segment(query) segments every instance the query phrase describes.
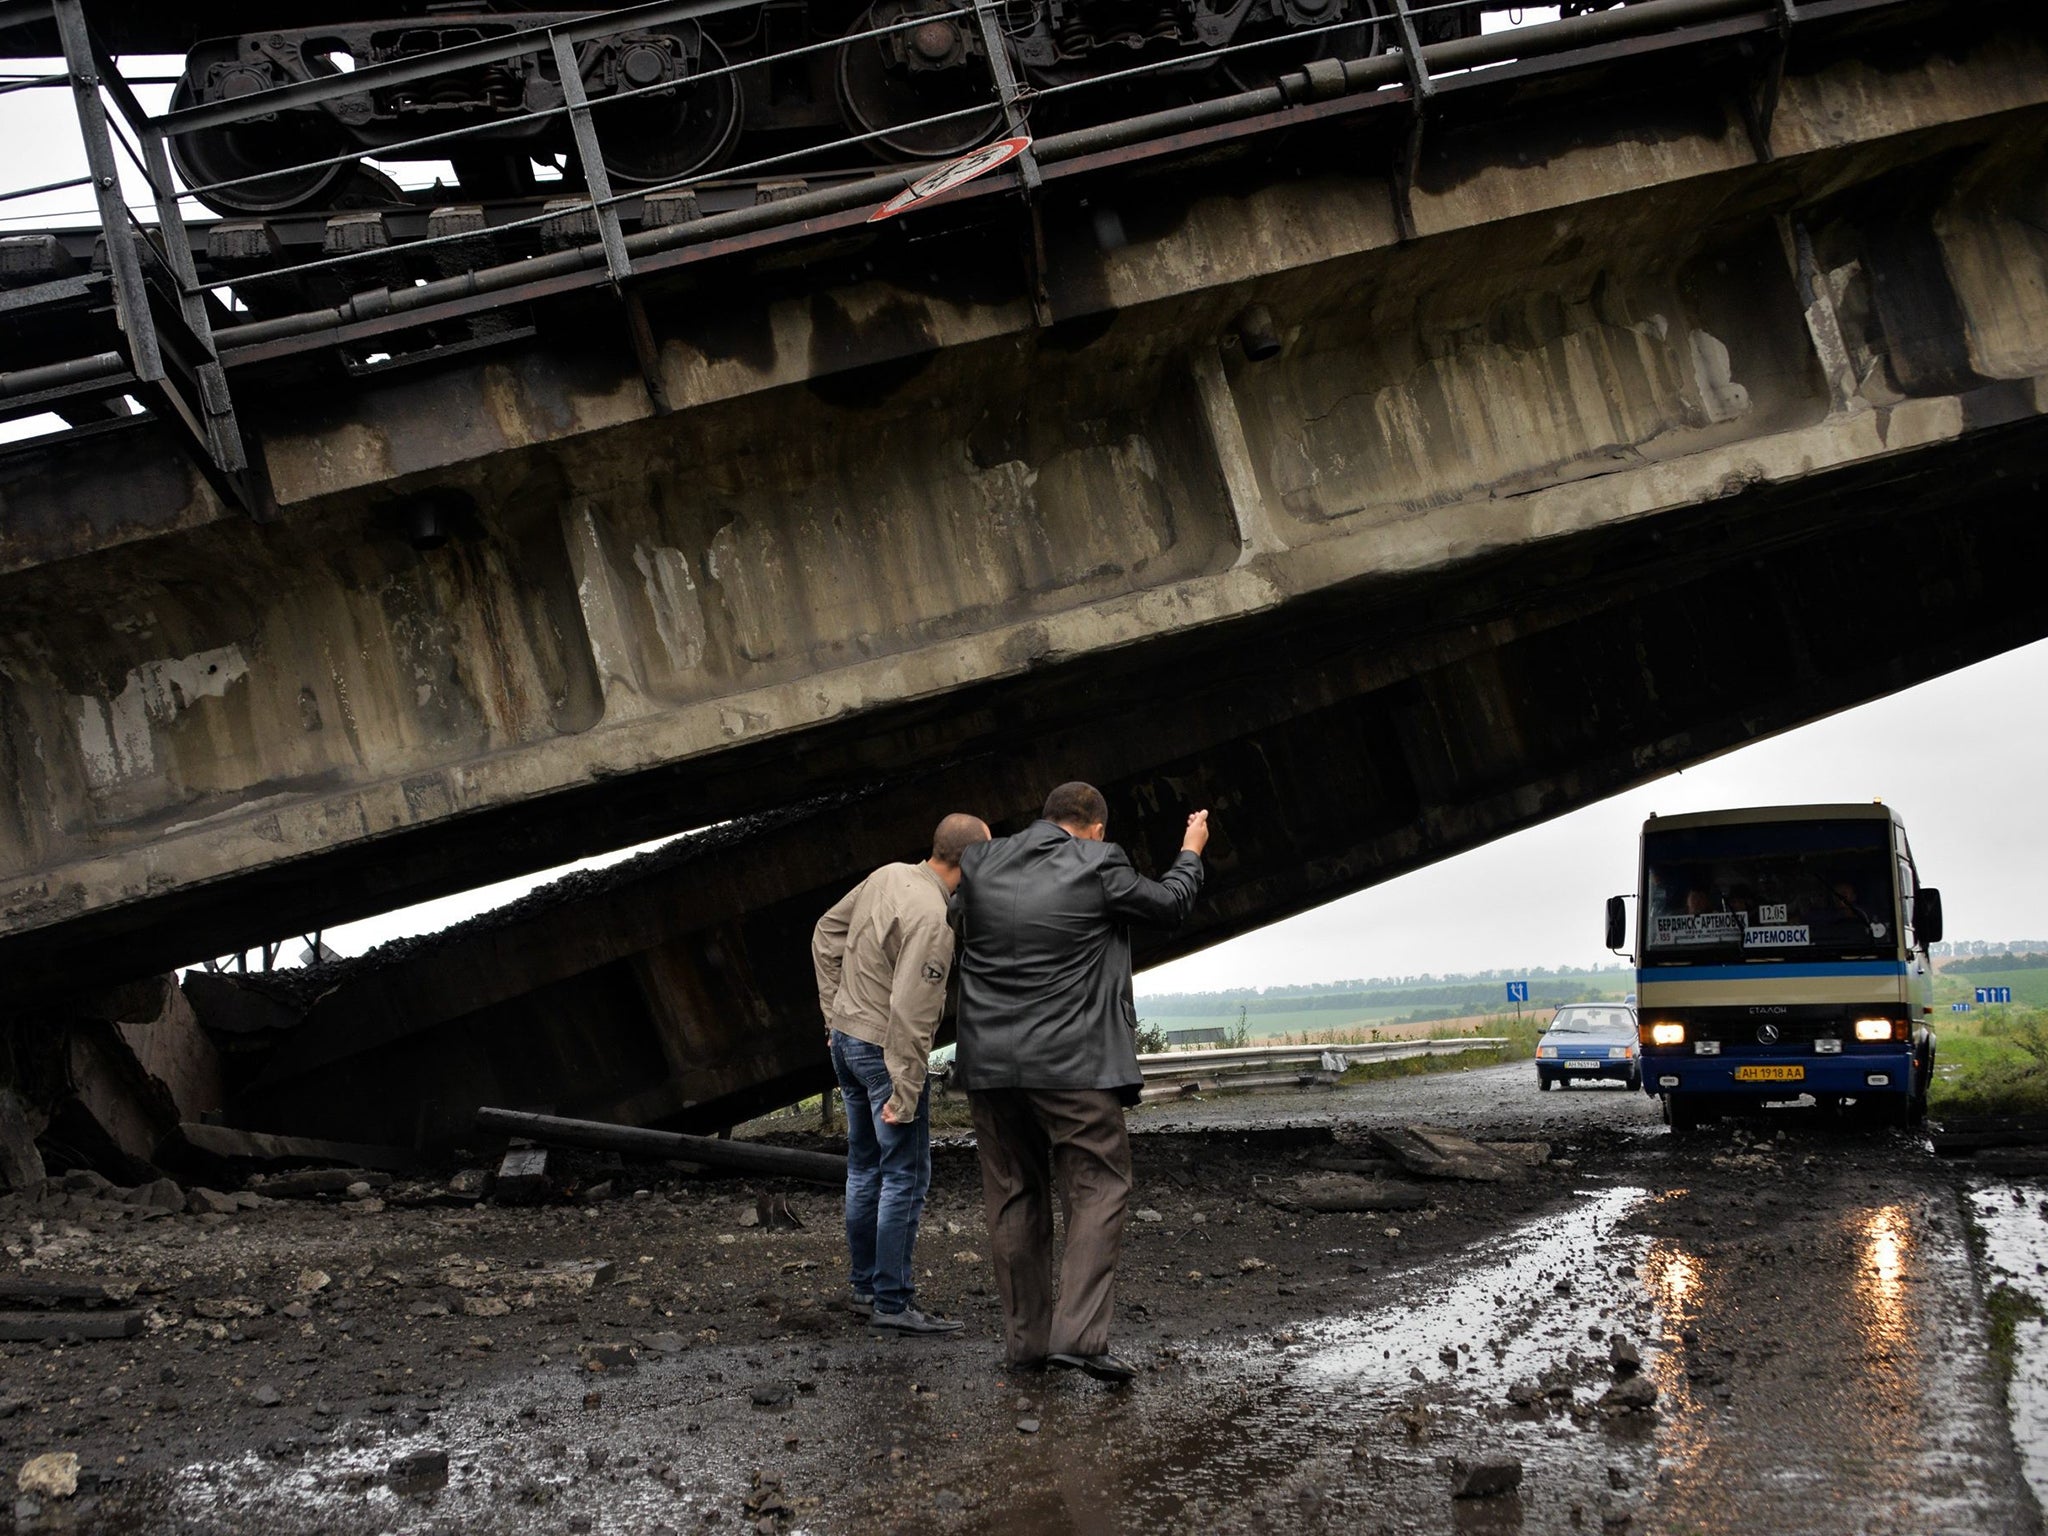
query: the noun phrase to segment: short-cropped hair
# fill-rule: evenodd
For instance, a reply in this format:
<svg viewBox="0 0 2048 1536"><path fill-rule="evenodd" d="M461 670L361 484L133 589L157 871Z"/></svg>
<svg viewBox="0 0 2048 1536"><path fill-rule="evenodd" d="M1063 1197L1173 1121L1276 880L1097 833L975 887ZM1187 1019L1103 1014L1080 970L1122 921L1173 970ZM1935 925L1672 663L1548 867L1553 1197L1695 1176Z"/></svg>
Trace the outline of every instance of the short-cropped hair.
<svg viewBox="0 0 2048 1536"><path fill-rule="evenodd" d="M1076 781L1060 785L1048 795L1042 811L1043 819L1073 827L1085 827L1108 822L1108 809L1105 799L1095 787L1084 782Z"/></svg>
<svg viewBox="0 0 2048 1536"><path fill-rule="evenodd" d="M966 813L952 813L943 818L934 831L931 860L948 865L957 865L964 850L971 845L990 839L990 830L980 818Z"/></svg>

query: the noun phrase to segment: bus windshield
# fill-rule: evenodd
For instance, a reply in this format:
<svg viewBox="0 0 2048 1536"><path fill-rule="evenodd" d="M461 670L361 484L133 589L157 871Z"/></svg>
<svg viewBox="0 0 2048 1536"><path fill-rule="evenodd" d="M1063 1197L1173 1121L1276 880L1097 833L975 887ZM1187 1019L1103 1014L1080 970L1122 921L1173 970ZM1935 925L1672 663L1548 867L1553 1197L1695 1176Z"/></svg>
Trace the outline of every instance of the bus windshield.
<svg viewBox="0 0 2048 1536"><path fill-rule="evenodd" d="M1645 953L1665 960L1704 959L1788 960L1805 954L1891 956L1897 953L1890 821L1873 819L1757 823L1645 832Z"/></svg>

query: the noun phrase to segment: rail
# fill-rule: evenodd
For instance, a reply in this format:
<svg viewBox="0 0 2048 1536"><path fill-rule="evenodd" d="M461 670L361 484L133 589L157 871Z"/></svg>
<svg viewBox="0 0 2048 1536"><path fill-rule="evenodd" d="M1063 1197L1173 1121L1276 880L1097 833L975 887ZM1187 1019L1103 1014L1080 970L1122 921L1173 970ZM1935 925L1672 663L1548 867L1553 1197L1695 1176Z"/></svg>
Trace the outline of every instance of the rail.
<svg viewBox="0 0 2048 1536"><path fill-rule="evenodd" d="M1462 1055L1473 1052L1500 1052L1510 1043L1506 1037L1467 1036L1429 1039L1383 1041L1344 1045L1272 1046L1210 1048L1139 1055L1138 1064L1145 1083L1140 1096L1146 1100L1208 1092L1282 1086L1310 1086L1335 1082L1352 1064Z"/></svg>
<svg viewBox="0 0 2048 1536"><path fill-rule="evenodd" d="M1266 72L1272 83L1127 117L1081 110L1076 125L1033 139L1031 117L1049 102L1110 101L1119 88L1187 63L1170 57L1049 84L1020 81L1005 46L1004 0L971 0L681 76L692 88L942 20L974 25L987 79L966 105L620 189L610 177L602 127L616 107L679 86L675 77L594 97L585 90L575 46L645 27L689 23L758 5L760 0L666 0L558 22L152 114L144 109L78 0L29 0L0 9L0 31L47 19L61 42L64 72L7 81L8 88L70 90L89 174L0 193L0 204L64 186L91 186L98 217L93 271L81 275L53 233L12 241L28 264L48 252L42 281L0 290L0 326L31 326L42 315L42 356L0 372L0 421L55 411L82 425L133 394L174 427L223 500L263 517L268 498L229 389L230 371L303 352L381 347L450 323L475 325L485 343L490 310L581 289L607 286L618 296L649 397L667 409L638 285L681 264L848 227L933 168L931 163L873 164L874 151L924 134L967 146L1005 132L1028 142L1012 164L944 195L945 203L1022 195L1033 224L1026 241L1044 319L1044 244L1033 199L1045 181L1190 149L1257 126L1296 126L1365 110L1399 111L1408 123L1394 171L1400 228L1413 234L1410 194L1432 103L1501 66L1544 67L1649 46L1683 46L1694 33L1764 40L1756 144L1768 156L1770 109L1796 25L1916 2L1912 0L1631 0L1557 21L1423 44L1420 26L1507 8L1505 0L1373 0L1358 16L1206 49L1204 64L1370 32L1327 58ZM317 257L270 260L278 240L257 227L230 258L244 223L189 224L192 200L375 159L563 119L571 128L563 191L534 212L437 208L398 243L389 231L400 210L326 218ZM552 59L563 101L340 155L321 155L186 184L174 172L172 145L186 138L493 62L531 57ZM138 218L121 192L121 155L139 171L156 219ZM805 175L766 193L763 177Z"/></svg>

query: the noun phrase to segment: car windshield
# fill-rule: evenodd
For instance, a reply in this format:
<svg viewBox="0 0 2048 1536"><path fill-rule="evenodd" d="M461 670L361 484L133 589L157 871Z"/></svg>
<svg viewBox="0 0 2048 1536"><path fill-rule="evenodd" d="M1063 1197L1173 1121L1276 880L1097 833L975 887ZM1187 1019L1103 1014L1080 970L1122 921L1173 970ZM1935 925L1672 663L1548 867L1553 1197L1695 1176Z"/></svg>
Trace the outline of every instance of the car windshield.
<svg viewBox="0 0 2048 1536"><path fill-rule="evenodd" d="M1896 952L1890 822L1876 819L1760 823L1645 832L1644 857L1647 900L1644 947L1663 960L1785 960L1802 953L1890 955Z"/></svg>
<svg viewBox="0 0 2048 1536"><path fill-rule="evenodd" d="M1614 1035L1633 1035L1635 1027L1633 1019L1626 1009L1618 1007L1604 1008L1572 1007L1560 1010L1549 1026L1549 1032L1563 1034Z"/></svg>

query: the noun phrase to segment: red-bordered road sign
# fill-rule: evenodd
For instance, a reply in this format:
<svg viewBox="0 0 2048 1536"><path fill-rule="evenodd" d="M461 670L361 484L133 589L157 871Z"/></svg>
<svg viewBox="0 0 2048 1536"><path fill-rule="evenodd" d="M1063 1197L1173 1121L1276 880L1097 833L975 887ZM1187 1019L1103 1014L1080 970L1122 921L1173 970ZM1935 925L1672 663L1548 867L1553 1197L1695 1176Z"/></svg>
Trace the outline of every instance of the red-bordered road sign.
<svg viewBox="0 0 2048 1536"><path fill-rule="evenodd" d="M923 176L875 210L868 223L885 219L950 191L1005 164L1029 148L1032 141L1028 136L1018 136L997 141L963 155Z"/></svg>

